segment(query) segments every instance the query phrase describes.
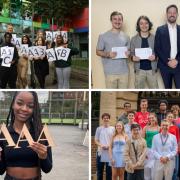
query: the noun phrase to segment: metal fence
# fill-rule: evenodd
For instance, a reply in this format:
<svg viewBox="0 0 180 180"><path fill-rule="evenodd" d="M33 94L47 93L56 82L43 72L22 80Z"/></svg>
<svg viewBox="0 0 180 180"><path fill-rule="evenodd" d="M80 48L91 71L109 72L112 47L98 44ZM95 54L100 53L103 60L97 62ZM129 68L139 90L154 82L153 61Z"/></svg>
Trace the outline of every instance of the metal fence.
<svg viewBox="0 0 180 180"><path fill-rule="evenodd" d="M49 97L50 95L49 94L54 92L50 92L46 91L44 96L44 94L41 94L45 92L37 92L39 97L41 113L42 121L45 123L67 124L72 124L77 125L79 122L84 121L88 121L88 102L84 102L83 100L79 98L71 99L64 99L62 93L64 92L56 92L57 95L57 93L61 94L61 98L54 98L50 99ZM11 103L14 92L0 92L0 123L6 121L9 112L9 108Z"/></svg>

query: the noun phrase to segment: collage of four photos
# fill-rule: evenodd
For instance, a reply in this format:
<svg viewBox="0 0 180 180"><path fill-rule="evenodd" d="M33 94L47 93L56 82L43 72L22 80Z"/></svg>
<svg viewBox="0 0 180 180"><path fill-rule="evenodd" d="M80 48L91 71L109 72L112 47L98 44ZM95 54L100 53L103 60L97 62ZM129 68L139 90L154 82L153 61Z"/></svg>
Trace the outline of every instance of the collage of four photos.
<svg viewBox="0 0 180 180"><path fill-rule="evenodd" d="M0 114L0 180L83 180L180 180L180 90L180 39L180 20L179 16L180 6L180 0L147 1L143 0L111 0L65 0L0 0Z"/></svg>

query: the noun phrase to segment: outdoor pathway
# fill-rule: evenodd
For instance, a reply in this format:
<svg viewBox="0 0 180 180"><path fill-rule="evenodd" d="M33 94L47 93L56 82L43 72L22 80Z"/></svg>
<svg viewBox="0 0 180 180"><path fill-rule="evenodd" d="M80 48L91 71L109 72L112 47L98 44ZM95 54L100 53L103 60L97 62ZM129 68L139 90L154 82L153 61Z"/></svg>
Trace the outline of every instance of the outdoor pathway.
<svg viewBox="0 0 180 180"><path fill-rule="evenodd" d="M49 126L50 131L52 135L57 146L57 147L53 148L53 166L54 166L52 170L49 174L43 174L43 180L88 180L89 164L88 152L88 148L82 145L85 135L85 131L83 131L76 126Z"/></svg>
<svg viewBox="0 0 180 180"><path fill-rule="evenodd" d="M85 135L86 132L81 130L76 126L70 126L50 125L52 126L48 126L48 127L53 138L57 146L52 149L53 159L53 168L49 174L42 173L42 180L88 180L89 176L89 152L88 148L82 145ZM4 176L0 176L0 180L4 180Z"/></svg>

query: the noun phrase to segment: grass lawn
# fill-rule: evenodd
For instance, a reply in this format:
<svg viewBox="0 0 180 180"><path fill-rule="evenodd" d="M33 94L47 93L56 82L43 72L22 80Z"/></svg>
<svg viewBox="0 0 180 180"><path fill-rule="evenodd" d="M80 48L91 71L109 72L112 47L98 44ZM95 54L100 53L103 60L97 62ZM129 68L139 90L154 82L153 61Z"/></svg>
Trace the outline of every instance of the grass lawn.
<svg viewBox="0 0 180 180"><path fill-rule="evenodd" d="M79 60L75 59L77 60L72 60L72 67L76 67L84 69L88 69L89 63L89 61L87 60Z"/></svg>

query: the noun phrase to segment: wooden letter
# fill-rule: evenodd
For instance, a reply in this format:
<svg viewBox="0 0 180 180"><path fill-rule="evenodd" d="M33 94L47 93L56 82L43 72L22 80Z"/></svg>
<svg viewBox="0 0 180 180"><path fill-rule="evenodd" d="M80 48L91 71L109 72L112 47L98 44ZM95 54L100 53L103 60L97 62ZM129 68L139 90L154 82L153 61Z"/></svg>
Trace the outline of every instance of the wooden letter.
<svg viewBox="0 0 180 180"><path fill-rule="evenodd" d="M29 145L30 145L34 142L32 138L30 133L29 132L27 127L25 123L24 125L21 132L17 143L15 147L13 148L21 148L18 146L20 141L28 141ZM23 138L25 139L20 139Z"/></svg>
<svg viewBox="0 0 180 180"><path fill-rule="evenodd" d="M9 133L7 128L5 124L3 123L0 129L0 135L2 131L2 135L3 134L5 138L0 138L0 140L6 140L8 142L8 146L15 146L15 144L12 138L11 139L11 135Z"/></svg>
<svg viewBox="0 0 180 180"><path fill-rule="evenodd" d="M46 124L45 124L41 132L37 142L42 141L43 141L47 140L48 144L48 146L53 147L55 146L55 144L50 134ZM42 139L41 138L43 134L43 132L45 137L46 138Z"/></svg>

